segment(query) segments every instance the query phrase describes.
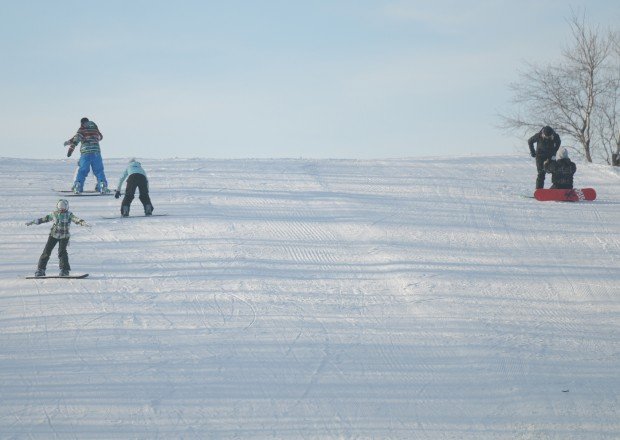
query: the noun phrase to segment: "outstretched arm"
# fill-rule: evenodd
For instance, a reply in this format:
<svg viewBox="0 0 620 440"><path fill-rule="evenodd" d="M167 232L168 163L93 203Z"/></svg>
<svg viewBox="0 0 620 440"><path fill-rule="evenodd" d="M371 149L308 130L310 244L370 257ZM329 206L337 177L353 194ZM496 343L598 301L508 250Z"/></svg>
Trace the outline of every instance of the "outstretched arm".
<svg viewBox="0 0 620 440"><path fill-rule="evenodd" d="M80 135L79 130L72 138L64 142L64 145L69 147L68 151L67 152L67 157L71 156L76 146L81 142L82 138L81 133Z"/></svg>
<svg viewBox="0 0 620 440"><path fill-rule="evenodd" d="M71 221L72 221L76 224L80 225L81 226L85 226L90 227L90 225L84 220L78 217L72 213L71 216Z"/></svg>
<svg viewBox="0 0 620 440"><path fill-rule="evenodd" d="M66 141L64 145L69 147L67 151L67 157L70 157L72 154L75 148L75 145L69 140L70 141Z"/></svg>
<svg viewBox="0 0 620 440"><path fill-rule="evenodd" d="M27 226L44 223L51 221L53 217L51 214L49 214L45 216L41 218L40 218L27 222L26 223Z"/></svg>

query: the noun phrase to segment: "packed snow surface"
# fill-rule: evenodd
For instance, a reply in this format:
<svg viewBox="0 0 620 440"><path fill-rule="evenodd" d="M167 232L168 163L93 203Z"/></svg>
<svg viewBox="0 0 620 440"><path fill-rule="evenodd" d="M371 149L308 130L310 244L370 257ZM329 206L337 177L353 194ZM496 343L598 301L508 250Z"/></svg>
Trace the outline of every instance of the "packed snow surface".
<svg viewBox="0 0 620 440"><path fill-rule="evenodd" d="M76 160L3 159L0 164L0 184L3 189L0 223L0 439L173 438L313 439L317 438L438 439L620 439L620 174L610 167L578 163L576 186L597 188L597 201L573 203L541 202L532 199L536 165L530 157L502 156L385 160L141 160L149 176L155 213L168 213L167 217L102 219L119 213L120 201L110 196L70 197L70 210L93 225L90 229L73 224L69 254L73 274L90 273L85 280L25 280L34 272L51 224L26 227L25 222L51 212L59 197L53 190L70 188ZM127 159L105 160L109 184L114 187ZM56 275L58 259L54 252L47 271ZM143 214L137 197L131 215ZM89 176L87 190L96 185Z"/></svg>

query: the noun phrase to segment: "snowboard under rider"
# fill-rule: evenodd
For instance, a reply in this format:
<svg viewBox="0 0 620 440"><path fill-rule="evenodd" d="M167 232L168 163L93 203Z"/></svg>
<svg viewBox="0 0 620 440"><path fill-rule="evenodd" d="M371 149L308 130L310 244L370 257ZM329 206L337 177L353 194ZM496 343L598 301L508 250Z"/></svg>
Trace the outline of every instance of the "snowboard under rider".
<svg viewBox="0 0 620 440"><path fill-rule="evenodd" d="M545 171L552 174L552 184L551 189L573 189L573 177L576 171L576 165L569 158L567 148L561 148L557 154L558 159L554 160L548 159L544 164Z"/></svg>
<svg viewBox="0 0 620 440"><path fill-rule="evenodd" d="M70 270L67 248L69 243L70 235L69 229L72 222L82 226L90 226L82 219L78 217L68 210L69 206L69 202L65 199L60 199L57 203L56 208L53 212L45 216L26 223L27 226L53 221L53 223L47 242L38 262L38 266L34 276L44 278L48 261L55 246L59 243L58 254L59 258L60 276L69 276Z"/></svg>
<svg viewBox="0 0 620 440"><path fill-rule="evenodd" d="M557 152L561 144L561 140L558 134L549 126L544 126L539 132L535 134L528 140L528 144L531 154L536 160L537 172L536 189L544 188L545 174L544 163L549 159L554 160ZM534 148L534 144L536 144L536 148Z"/></svg>
<svg viewBox="0 0 620 440"><path fill-rule="evenodd" d="M136 189L139 189L139 198L143 205L146 217L151 215L154 209L150 200L148 179L145 171L139 162L133 157L129 162L127 167L119 180L115 193L115 198L118 199L121 195L120 191L124 181L127 179L124 197L121 204L121 215L125 217L129 216L130 206L135 196Z"/></svg>
<svg viewBox="0 0 620 440"><path fill-rule="evenodd" d="M69 147L67 153L67 157L70 157L78 144L80 144L80 151L81 155L78 164L78 168L74 177L73 191L77 194L82 193L85 180L91 168L97 179L97 190L102 193L109 193L107 181L104 171L104 167L99 142L103 137L96 124L85 117L80 120L80 127L75 135L63 144Z"/></svg>

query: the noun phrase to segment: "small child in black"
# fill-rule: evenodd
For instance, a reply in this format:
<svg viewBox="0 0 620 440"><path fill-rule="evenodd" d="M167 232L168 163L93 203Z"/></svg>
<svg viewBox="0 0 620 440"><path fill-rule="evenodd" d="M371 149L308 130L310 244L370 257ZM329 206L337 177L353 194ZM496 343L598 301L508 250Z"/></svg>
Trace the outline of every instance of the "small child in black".
<svg viewBox="0 0 620 440"><path fill-rule="evenodd" d="M552 184L551 189L573 189L573 177L576 171L576 165L569 158L567 148L561 148L557 154L558 160L547 160L544 164L544 169L546 173L552 173Z"/></svg>

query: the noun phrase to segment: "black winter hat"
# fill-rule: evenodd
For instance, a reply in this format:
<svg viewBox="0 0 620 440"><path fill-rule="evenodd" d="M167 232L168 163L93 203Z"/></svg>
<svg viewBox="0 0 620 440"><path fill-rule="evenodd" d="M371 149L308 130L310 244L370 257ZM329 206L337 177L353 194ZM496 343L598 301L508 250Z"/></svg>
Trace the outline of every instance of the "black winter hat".
<svg viewBox="0 0 620 440"><path fill-rule="evenodd" d="M544 126L542 130L542 134L548 137L552 136L554 132L554 130L549 126Z"/></svg>
<svg viewBox="0 0 620 440"><path fill-rule="evenodd" d="M90 121L89 120L89 119L85 117L83 117L80 121L81 124L83 124Z"/></svg>

